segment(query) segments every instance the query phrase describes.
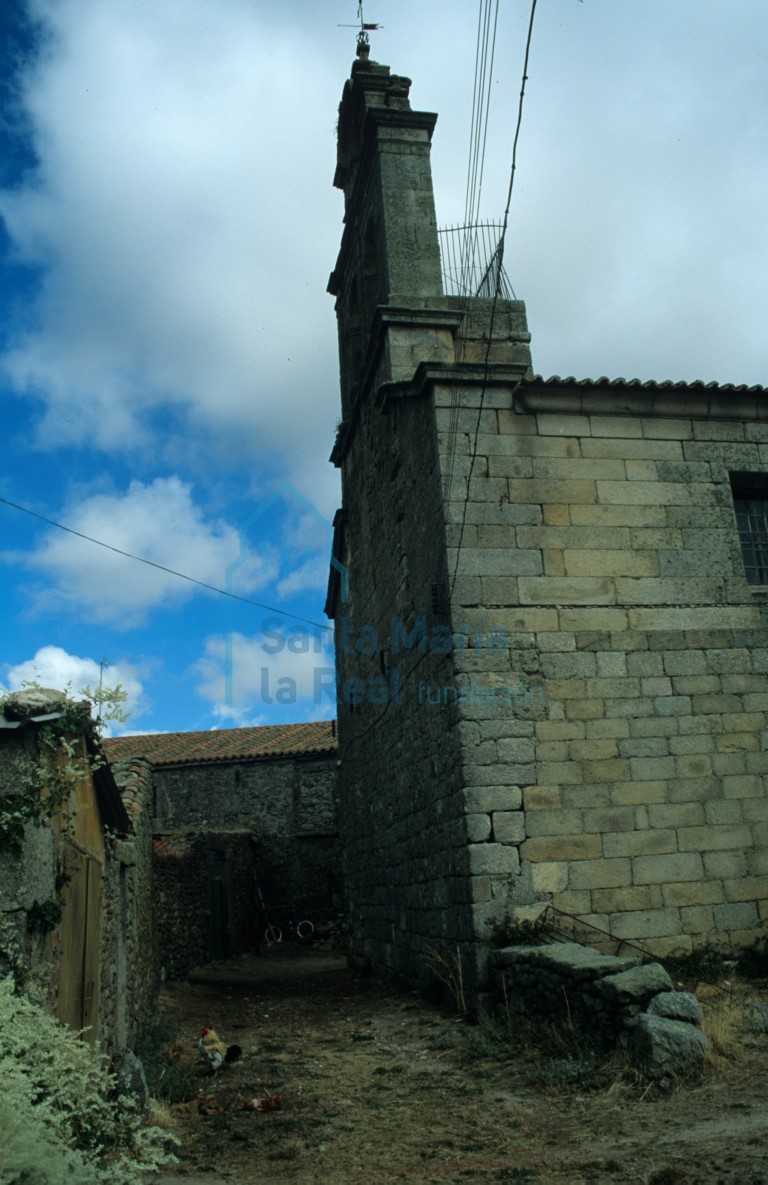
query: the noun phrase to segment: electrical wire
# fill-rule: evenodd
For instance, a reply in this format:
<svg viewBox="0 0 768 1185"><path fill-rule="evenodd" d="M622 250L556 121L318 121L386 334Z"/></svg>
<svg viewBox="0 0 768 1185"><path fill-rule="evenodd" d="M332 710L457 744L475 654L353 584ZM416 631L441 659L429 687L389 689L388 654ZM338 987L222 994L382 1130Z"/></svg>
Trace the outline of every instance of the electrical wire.
<svg viewBox="0 0 768 1185"><path fill-rule="evenodd" d="M522 84L515 132L513 141L512 164L507 200L498 251L499 257L490 318L488 341L485 354L483 378L479 405L472 444L470 465L463 508L460 533L456 551L456 560L450 591L452 595L455 584L466 521L471 477L477 450L477 443L484 399L490 371L489 360L496 309L501 286L503 253L516 166L516 151L521 125L523 104L534 18L537 0L532 0L524 60ZM383 707L355 738L352 745L364 743L368 736L376 730L389 709L393 700L388 697ZM411 677L430 652L425 650L416 660L408 673ZM458 398L456 404L456 417L458 414ZM452 418L455 410L452 404L451 412ZM478 47L480 42L480 32L478 32ZM465 308L470 308L468 298ZM520 379L514 390L520 386Z"/></svg>
<svg viewBox="0 0 768 1185"><path fill-rule="evenodd" d="M491 12L493 0L480 0L478 22L468 164L462 239L460 248L458 286L460 292L465 294L462 322L464 326L474 292L472 282L478 250L478 236L475 224L479 213L486 147L498 18L499 0L495 0L491 34ZM449 500L452 487L458 439L459 411L459 386L452 387L446 438L446 465L444 483L445 499ZM455 361L459 363L464 360L465 338L460 328L455 341Z"/></svg>
<svg viewBox="0 0 768 1185"><path fill-rule="evenodd" d="M71 528L1 496L0 502L58 529L130 559L144 564L218 594L256 607L289 619L332 633L334 628L310 620L283 610L248 598L210 584L141 556L136 555Z"/></svg>
<svg viewBox="0 0 768 1185"><path fill-rule="evenodd" d="M510 208L516 170L516 155L521 126L525 86L528 76L528 67L537 0L532 0L526 43L516 126L513 141L511 171L506 203L498 249L498 267L491 309L487 344L485 353L483 378L472 443L470 450L470 461L456 552L455 564L450 586L451 596L455 587L466 521L471 481L477 454L477 443L480 427L484 401L490 371L489 362L497 304L499 298L505 242L508 225ZM515 389L521 384L519 379Z"/></svg>

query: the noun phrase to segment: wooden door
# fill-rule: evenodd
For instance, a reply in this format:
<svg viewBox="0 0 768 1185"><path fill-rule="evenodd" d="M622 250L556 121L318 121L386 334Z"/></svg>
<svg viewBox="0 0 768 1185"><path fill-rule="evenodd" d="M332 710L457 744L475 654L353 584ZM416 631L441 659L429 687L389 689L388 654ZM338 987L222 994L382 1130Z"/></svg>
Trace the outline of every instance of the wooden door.
<svg viewBox="0 0 768 1185"><path fill-rule="evenodd" d="M102 892L102 867L96 859L69 841L65 841L66 867L71 879L65 889L59 931L61 956L58 973L58 1017L74 1029L87 1029L85 1037L89 1042L96 1039L98 1026L100 962L99 953L100 919Z"/></svg>

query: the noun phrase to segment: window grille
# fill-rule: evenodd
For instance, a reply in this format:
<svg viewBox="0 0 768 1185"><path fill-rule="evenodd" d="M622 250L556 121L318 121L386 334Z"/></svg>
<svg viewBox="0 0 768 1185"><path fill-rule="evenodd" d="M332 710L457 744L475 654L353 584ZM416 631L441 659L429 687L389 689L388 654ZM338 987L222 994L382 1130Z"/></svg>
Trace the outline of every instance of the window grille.
<svg viewBox="0 0 768 1185"><path fill-rule="evenodd" d="M731 474L731 481L738 531L747 581L751 584L768 585L768 476L756 474Z"/></svg>

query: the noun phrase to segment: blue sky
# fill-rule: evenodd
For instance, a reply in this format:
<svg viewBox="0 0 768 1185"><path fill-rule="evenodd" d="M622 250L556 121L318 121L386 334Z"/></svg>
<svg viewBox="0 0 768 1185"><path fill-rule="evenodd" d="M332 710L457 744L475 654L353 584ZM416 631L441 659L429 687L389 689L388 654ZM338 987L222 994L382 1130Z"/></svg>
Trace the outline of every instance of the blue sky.
<svg viewBox="0 0 768 1185"><path fill-rule="evenodd" d="M0 295L0 381L4 426L0 497L160 565L323 626L330 521L339 500L337 475L328 462L338 411L335 317L326 288L341 234L342 198L333 188L335 112L354 51L355 0L329 0L302 6L271 0L5 0L0 17ZM527 302L535 369L543 374L711 380L752 384L768 382L768 8L763 0L538 0L506 262L516 294ZM329 632L285 620L284 647L275 647L275 614L125 558L0 503L0 564L4 627L0 682L14 688L25 678L77 688L98 681L100 662L129 689L131 718L118 732L197 729L326 717L334 706L313 696L314 671L330 663ZM373 39L373 56L413 79L412 104L439 113L432 155L439 223L460 222L464 207L478 4L473 0L368 0L365 18L385 26ZM529 3L501 0L481 214L498 220L504 205ZM279 679L295 681L296 703L270 703Z"/></svg>

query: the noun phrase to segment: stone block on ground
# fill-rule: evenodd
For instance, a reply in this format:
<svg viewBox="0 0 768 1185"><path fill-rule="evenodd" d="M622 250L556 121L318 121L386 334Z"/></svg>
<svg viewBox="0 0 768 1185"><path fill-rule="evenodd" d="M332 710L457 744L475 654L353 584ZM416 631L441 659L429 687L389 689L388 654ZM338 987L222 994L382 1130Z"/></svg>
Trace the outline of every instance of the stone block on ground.
<svg viewBox="0 0 768 1185"><path fill-rule="evenodd" d="M603 954L591 948L575 943L562 942L549 945L510 947L496 952L496 966L510 966L516 963L527 962L563 975L574 980L590 980L609 975L617 979L616 972L627 972L639 963L639 956L617 957Z"/></svg>
<svg viewBox="0 0 768 1185"><path fill-rule="evenodd" d="M657 962L630 968L613 975L606 976L600 981L599 990L608 998L623 1004L642 1004L660 992L672 992L673 984L666 970Z"/></svg>
<svg viewBox="0 0 768 1185"><path fill-rule="evenodd" d="M658 1081L667 1078L701 1073L704 1057L711 1044L699 1028L686 1022L645 1013L637 1017L634 1027L632 1052L635 1063L652 1079Z"/></svg>
<svg viewBox="0 0 768 1185"><path fill-rule="evenodd" d="M652 998L649 1003L646 1010L647 1014L683 1021L697 1025L701 1024L702 1012L698 998L693 993L678 991L664 991Z"/></svg>

